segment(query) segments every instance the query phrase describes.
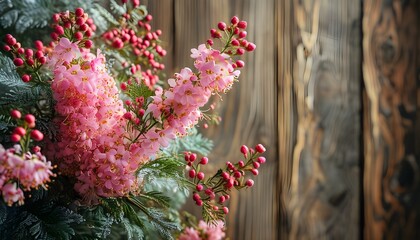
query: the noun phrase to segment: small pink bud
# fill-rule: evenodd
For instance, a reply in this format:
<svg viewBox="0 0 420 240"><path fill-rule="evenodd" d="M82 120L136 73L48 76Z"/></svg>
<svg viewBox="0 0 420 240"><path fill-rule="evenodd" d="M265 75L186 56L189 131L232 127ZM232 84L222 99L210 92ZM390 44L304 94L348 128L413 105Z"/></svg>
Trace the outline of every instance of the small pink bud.
<svg viewBox="0 0 420 240"><path fill-rule="evenodd" d="M26 62L29 66L33 66L34 64L34 60L31 58L30 58L26 60Z"/></svg>
<svg viewBox="0 0 420 240"><path fill-rule="evenodd" d="M27 49L26 48L25 53L26 58L29 58L33 56L33 50L31 49Z"/></svg>
<svg viewBox="0 0 420 240"><path fill-rule="evenodd" d="M145 21L149 22L153 19L152 15L148 14L150 15L148 15L145 17Z"/></svg>
<svg viewBox="0 0 420 240"><path fill-rule="evenodd" d="M210 188L209 188L205 190L205 194L207 195L211 195L213 192L214 191Z"/></svg>
<svg viewBox="0 0 420 240"><path fill-rule="evenodd" d="M74 36L76 40L80 40L83 39L83 33L81 32L76 32L74 35Z"/></svg>
<svg viewBox="0 0 420 240"><path fill-rule="evenodd" d="M25 51L25 49L23 48L19 48L17 51L18 54L23 54Z"/></svg>
<svg viewBox="0 0 420 240"><path fill-rule="evenodd" d="M85 48L89 48L88 49L92 47L93 43L91 40L87 40L87 42L86 40L84 44Z"/></svg>
<svg viewBox="0 0 420 240"><path fill-rule="evenodd" d="M239 33L238 36L240 38L245 38L247 36L247 32L245 31L243 31Z"/></svg>
<svg viewBox="0 0 420 240"><path fill-rule="evenodd" d="M219 203L222 203L226 201L226 198L224 196L220 196L219 199Z"/></svg>
<svg viewBox="0 0 420 240"><path fill-rule="evenodd" d="M253 162L253 165L255 169L258 169L260 167L260 163L258 162Z"/></svg>
<svg viewBox="0 0 420 240"><path fill-rule="evenodd" d="M87 24L82 24L81 26L80 24L79 30L83 32L87 31L89 27L88 26Z"/></svg>
<svg viewBox="0 0 420 240"><path fill-rule="evenodd" d="M38 51L41 51L43 48L44 47L42 42L39 40L37 40L33 43L35 43L35 46Z"/></svg>
<svg viewBox="0 0 420 240"><path fill-rule="evenodd" d="M233 175L235 178L239 178L243 175L238 171L235 171Z"/></svg>
<svg viewBox="0 0 420 240"><path fill-rule="evenodd" d="M11 47L7 45L6 44L3 48L5 52L6 51L7 52L11 50Z"/></svg>
<svg viewBox="0 0 420 240"><path fill-rule="evenodd" d="M226 200L229 200L230 199L230 195L225 195Z"/></svg>
<svg viewBox="0 0 420 240"><path fill-rule="evenodd" d="M31 80L31 76L27 74L24 74L21 79L22 79L23 82L29 82Z"/></svg>
<svg viewBox="0 0 420 240"><path fill-rule="evenodd" d="M140 109L138 113L139 116L143 117L145 113L145 110L144 109Z"/></svg>
<svg viewBox="0 0 420 240"><path fill-rule="evenodd" d="M189 176L190 178L194 178L196 175L196 171L193 169L192 168L189 172Z"/></svg>
<svg viewBox="0 0 420 240"><path fill-rule="evenodd" d="M36 141L41 141L43 139L44 135L43 136L42 132L39 131L35 129L36 130L32 130L30 134L31 138L35 140Z"/></svg>
<svg viewBox="0 0 420 240"><path fill-rule="evenodd" d="M21 114L20 111L16 110L11 110L10 114L12 118L16 119L20 119L21 118Z"/></svg>
<svg viewBox="0 0 420 240"><path fill-rule="evenodd" d="M55 23L58 23L60 19L61 18L59 14L53 14L52 18Z"/></svg>
<svg viewBox="0 0 420 240"><path fill-rule="evenodd" d="M208 159L207 157L202 157L200 161L200 164L205 165L207 164L209 160Z"/></svg>
<svg viewBox="0 0 420 240"><path fill-rule="evenodd" d="M257 169L251 169L252 174L256 176L257 174L258 176L258 172L259 173Z"/></svg>
<svg viewBox="0 0 420 240"><path fill-rule="evenodd" d="M265 163L266 162L266 158L262 156L258 157L257 161L261 164Z"/></svg>
<svg viewBox="0 0 420 240"><path fill-rule="evenodd" d="M249 43L246 48L247 51L251 51L255 50L256 46L254 43Z"/></svg>
<svg viewBox="0 0 420 240"><path fill-rule="evenodd" d="M85 23L85 19L82 17L78 17L76 20L76 24L79 26L81 26Z"/></svg>
<svg viewBox="0 0 420 240"><path fill-rule="evenodd" d="M237 24L239 22L239 18L237 16L233 16L235 17L232 17L231 22L233 24Z"/></svg>
<svg viewBox="0 0 420 240"><path fill-rule="evenodd" d="M54 30L56 34L57 33L59 35L63 35L64 34L64 30L62 26L57 25Z"/></svg>
<svg viewBox="0 0 420 240"><path fill-rule="evenodd" d="M216 211L220 210L219 209L219 207L217 206L213 206L213 210Z"/></svg>
<svg viewBox="0 0 420 240"><path fill-rule="evenodd" d="M218 24L218 28L222 31L224 31L225 30L227 26L226 27L226 23L222 22L219 22Z"/></svg>
<svg viewBox="0 0 420 240"><path fill-rule="evenodd" d="M198 206L202 206L203 205L203 201L201 200L197 200L196 203Z"/></svg>
<svg viewBox="0 0 420 240"><path fill-rule="evenodd" d="M199 172L197 175L197 177L199 180L203 180L205 176L203 172Z"/></svg>
<svg viewBox="0 0 420 240"><path fill-rule="evenodd" d="M21 136L17 134L12 134L10 139L11 139L12 142L19 142L21 138Z"/></svg>
<svg viewBox="0 0 420 240"><path fill-rule="evenodd" d="M214 43L212 39L208 39L207 42L208 45L213 46Z"/></svg>
<svg viewBox="0 0 420 240"><path fill-rule="evenodd" d="M133 117L131 112L126 112L123 116L125 119L129 120L133 119L131 118Z"/></svg>
<svg viewBox="0 0 420 240"><path fill-rule="evenodd" d="M129 100L126 100L125 103L125 104L129 106L133 103Z"/></svg>
<svg viewBox="0 0 420 240"><path fill-rule="evenodd" d="M235 46L239 46L240 44L238 40L237 39L233 39L231 42L232 45Z"/></svg>
<svg viewBox="0 0 420 240"><path fill-rule="evenodd" d="M223 211L226 215L227 214L229 213L229 209L227 207L223 207Z"/></svg>
<svg viewBox="0 0 420 240"><path fill-rule="evenodd" d="M194 162L197 158L197 155L194 153L189 156L189 160L190 162Z"/></svg>
<svg viewBox="0 0 420 240"><path fill-rule="evenodd" d="M26 134L26 130L22 127L16 127L13 132L13 133L17 134L21 136L24 136Z"/></svg>
<svg viewBox="0 0 420 240"><path fill-rule="evenodd" d="M233 187L234 185L234 181L235 183L234 179L230 178L225 185L225 187L229 189Z"/></svg>
<svg viewBox="0 0 420 240"><path fill-rule="evenodd" d="M199 194L198 193L194 193L193 196L193 200L196 201L200 200L201 198Z"/></svg>
<svg viewBox="0 0 420 240"><path fill-rule="evenodd" d="M230 179L230 175L226 172L223 172L221 175L223 179L228 180Z"/></svg>
<svg viewBox="0 0 420 240"><path fill-rule="evenodd" d="M124 91L127 90L127 84L123 82L123 83L120 84L121 91L122 90Z"/></svg>
<svg viewBox="0 0 420 240"><path fill-rule="evenodd" d="M84 14L84 10L81 8L76 8L75 11L75 15L78 17L82 17Z"/></svg>
<svg viewBox="0 0 420 240"><path fill-rule="evenodd" d="M44 57L44 53L42 51L38 51L35 53L35 57L39 59L39 58Z"/></svg>
<svg viewBox="0 0 420 240"><path fill-rule="evenodd" d="M261 144L257 144L259 145L256 145L255 150L260 153L264 153L266 151L265 147Z"/></svg>
<svg viewBox="0 0 420 240"><path fill-rule="evenodd" d="M13 61L14 65L18 67L23 65L24 63L24 61L20 58L15 58Z"/></svg>
<svg viewBox="0 0 420 240"><path fill-rule="evenodd" d="M203 185L199 184L197 184L196 189L198 191L202 191L203 189Z"/></svg>
<svg viewBox="0 0 420 240"><path fill-rule="evenodd" d="M233 33L234 34L236 35L239 34L239 28L237 27L235 27Z"/></svg>
<svg viewBox="0 0 420 240"><path fill-rule="evenodd" d="M238 23L238 27L242 29L246 29L247 25L247 22L245 21L241 21Z"/></svg>
<svg viewBox="0 0 420 240"><path fill-rule="evenodd" d="M246 184L247 187L252 187L254 185L254 181L252 179L248 179L245 184Z"/></svg>
<svg viewBox="0 0 420 240"><path fill-rule="evenodd" d="M236 52L237 55L243 55L245 51L244 49L240 48L238 48Z"/></svg>
<svg viewBox="0 0 420 240"><path fill-rule="evenodd" d="M25 122L29 124L31 124L35 123L35 116L31 114L26 114L24 118Z"/></svg>
<svg viewBox="0 0 420 240"><path fill-rule="evenodd" d="M44 64L46 62L46 58L45 57L41 57L38 59L41 64Z"/></svg>
<svg viewBox="0 0 420 240"><path fill-rule="evenodd" d="M9 38L8 39L7 37L6 42L9 46L14 46L17 42L15 38L13 37Z"/></svg>
<svg viewBox="0 0 420 240"><path fill-rule="evenodd" d="M34 146L32 149L33 152L37 153L41 151L41 148L38 146Z"/></svg>
<svg viewBox="0 0 420 240"><path fill-rule="evenodd" d="M241 60L237 60L236 63L237 67L240 68L244 67L245 63Z"/></svg>

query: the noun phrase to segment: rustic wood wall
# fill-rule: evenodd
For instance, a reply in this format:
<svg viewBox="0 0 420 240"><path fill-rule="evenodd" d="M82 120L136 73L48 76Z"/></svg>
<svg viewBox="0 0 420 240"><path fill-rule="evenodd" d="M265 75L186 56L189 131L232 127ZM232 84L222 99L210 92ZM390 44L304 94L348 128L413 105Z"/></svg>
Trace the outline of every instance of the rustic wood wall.
<svg viewBox="0 0 420 240"><path fill-rule="evenodd" d="M209 29L215 27L218 21L229 21L231 16L236 15L248 21L248 38L257 44L257 50L246 57L246 65L239 82L218 104L223 120L217 128L202 129L203 133L215 141L215 150L210 157L217 167L229 160L240 158L239 147L243 144L254 145L261 142L267 146L267 164L263 166L253 188L234 195L227 221L228 235L231 239L419 239L420 213L420 138L420 110L419 86L420 78L419 2L412 0L403 1L367 0L361 1L290 0L143 0L154 17L154 26L163 30L168 55L166 62L168 75L185 66L192 66L189 50L209 38ZM198 211L191 203L187 210Z"/></svg>

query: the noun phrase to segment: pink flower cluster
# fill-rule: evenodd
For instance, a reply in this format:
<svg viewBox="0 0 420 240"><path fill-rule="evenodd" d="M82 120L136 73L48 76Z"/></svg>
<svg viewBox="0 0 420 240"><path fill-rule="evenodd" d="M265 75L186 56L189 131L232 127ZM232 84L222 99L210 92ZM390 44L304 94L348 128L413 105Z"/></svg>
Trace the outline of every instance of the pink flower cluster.
<svg viewBox="0 0 420 240"><path fill-rule="evenodd" d="M235 79L239 76L240 72L232 67L232 62L229 55L220 53L218 50L208 48L203 44L196 49L192 49L191 57L195 59L194 65L197 69L199 73L194 73L191 69L187 68L182 69L179 73L175 74L174 78L168 80L170 87L168 90L157 89L154 97L154 101L149 105L149 109L155 118L163 117L165 121L164 126L165 130L173 129L173 133L181 135L186 134L186 130L197 123L201 116L200 107L203 107L208 101L212 94L224 92L230 89Z"/></svg>
<svg viewBox="0 0 420 240"><path fill-rule="evenodd" d="M209 224L201 220L200 221L198 225L198 228L196 229L189 227L184 230L181 234L178 239L181 240L220 240L224 238L225 234L223 230L224 226L224 223L220 220L215 222L215 224Z"/></svg>
<svg viewBox="0 0 420 240"><path fill-rule="evenodd" d="M37 188L45 184L50 181L50 177L53 176L51 162L46 161L46 159L39 151L33 154L29 152L22 154L20 145L16 145L12 148L6 149L0 144L0 192L2 195L5 202L10 206L14 203L23 204L24 202L24 196L23 191L27 191L33 188Z"/></svg>
<svg viewBox="0 0 420 240"><path fill-rule="evenodd" d="M139 149L129 141L125 127L126 122L123 116L125 112L122 101L118 97L119 93L114 80L107 72L104 56L99 53L95 56L80 50L76 43L72 43L66 38L61 38L49 57L48 64L54 70L54 79L51 86L54 93L54 98L57 102L56 111L62 117L58 119L60 138L57 144L57 151L56 156L59 160L59 169L65 174L76 177L78 181L75 185L75 189L90 202L95 202L99 196L108 197L126 195L136 187L136 178L133 173L145 159L141 157Z"/></svg>

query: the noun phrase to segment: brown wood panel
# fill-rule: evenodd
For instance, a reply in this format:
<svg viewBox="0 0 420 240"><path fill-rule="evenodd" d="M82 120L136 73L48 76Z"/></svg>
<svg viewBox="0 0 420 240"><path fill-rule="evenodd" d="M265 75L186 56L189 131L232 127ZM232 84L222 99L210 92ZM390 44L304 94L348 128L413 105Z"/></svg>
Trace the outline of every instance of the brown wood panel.
<svg viewBox="0 0 420 240"><path fill-rule="evenodd" d="M359 235L359 200L360 156L359 152L360 124L360 104L361 48L359 38L361 13L359 5L349 1L332 1L320 0L304 1L294 0L293 5L289 2L280 3L279 10L284 14L279 20L279 106L279 124L280 174L282 213L280 235L289 239L357 239Z"/></svg>
<svg viewBox="0 0 420 240"><path fill-rule="evenodd" d="M246 66L242 73L240 80L229 93L223 96L223 101L217 98L215 100L223 120L219 126L201 130L205 135L214 140L215 147L210 159L217 167L221 167L227 161L237 161L241 156L239 149L242 144L253 146L259 143L265 144L268 150L266 155L268 162L262 168L253 188L233 194L227 221L228 230L227 235L232 239L277 239L277 220L278 212L276 198L276 185L278 157L277 152L277 103L276 62L275 41L274 0L229 0L208 0L198 1L194 0L172 1L174 8L168 9L170 4L162 0L147 1L149 7L149 11L159 17L166 14L173 14L171 25L166 25L162 19L154 23L158 28L165 29L164 36L172 32L172 36L167 36L170 47L168 51L169 58L173 63L167 70L168 75L186 66L192 67L194 61L189 57L190 49L207 40L210 35L208 30L217 26L218 21L224 21L228 22L234 14L248 22L248 39L256 43L258 49L245 57ZM186 209L197 213L200 209L192 204L187 204Z"/></svg>
<svg viewBox="0 0 420 240"><path fill-rule="evenodd" d="M419 117L418 113L419 101L418 97L419 85L415 82L418 77L419 60L415 50L419 42L419 14L418 1L394 1L368 0L363 2L363 74L365 87L364 94L364 125L365 161L364 182L365 212L365 239L420 239L419 228L420 224L419 207L420 177L419 166L420 162L419 153L420 146L415 131L419 125Z"/></svg>

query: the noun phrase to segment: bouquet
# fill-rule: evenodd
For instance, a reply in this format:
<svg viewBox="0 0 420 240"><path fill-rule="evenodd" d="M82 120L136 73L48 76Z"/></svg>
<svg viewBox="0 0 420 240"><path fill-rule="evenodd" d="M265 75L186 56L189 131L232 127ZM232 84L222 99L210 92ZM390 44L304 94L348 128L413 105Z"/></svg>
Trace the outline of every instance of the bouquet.
<svg viewBox="0 0 420 240"><path fill-rule="evenodd" d="M255 45L246 40L247 23L234 16L229 23L219 22L216 28L210 30L211 38L191 51L194 69L184 68L164 82L162 72L165 67L161 59L167 54L158 37L163 33L159 30L153 31L150 24L152 17L138 0L118 2L111 1L112 14L99 5L95 5L101 29L83 8L52 14L50 42L36 40L33 46L26 46L10 33L4 36L3 53L0 53L0 80L2 96L0 103L0 130L2 134L0 149L0 237L7 239L100 239L104 238L153 239L220 239L224 237L224 219L229 210L227 206L231 190L251 187L254 183L250 176L258 175L258 167L266 161L262 154L266 150L260 143L252 149L244 145L239 148L244 159L235 163L227 162L226 167L209 176L201 170L210 162L207 156L211 147L211 141L201 136L195 127L200 121L215 119L206 109L211 96L220 97L230 89L239 76L244 63L239 57L255 49ZM180 215L179 209L189 192L198 207L202 207L202 220L198 222L188 214ZM106 28L101 21L107 21Z"/></svg>

